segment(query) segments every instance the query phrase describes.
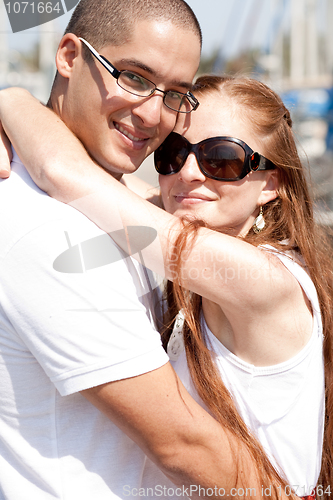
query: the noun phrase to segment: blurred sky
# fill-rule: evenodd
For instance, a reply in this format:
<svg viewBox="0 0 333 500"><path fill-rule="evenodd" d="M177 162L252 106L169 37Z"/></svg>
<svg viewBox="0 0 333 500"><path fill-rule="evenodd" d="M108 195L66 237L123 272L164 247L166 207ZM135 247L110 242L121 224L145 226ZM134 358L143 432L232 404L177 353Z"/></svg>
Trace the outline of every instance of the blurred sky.
<svg viewBox="0 0 333 500"><path fill-rule="evenodd" d="M187 0L197 16L203 31L203 56L210 56L214 50L220 49L220 59L230 59L245 51L255 48L260 48L263 53L268 54L276 37L277 33L290 28L290 10L291 0ZM73 11L73 10L50 23L18 33L13 34L4 9L4 3L0 1L0 30L6 30L8 49L14 49L20 52L26 52L37 42L40 31L56 33L52 56L56 53L56 46L61 37ZM324 30L327 25L327 20L325 16L327 2L333 2L333 0L310 0L317 4L317 24L319 31ZM5 18L1 23L2 12Z"/></svg>
<svg viewBox="0 0 333 500"><path fill-rule="evenodd" d="M203 33L203 55L209 55L214 49L223 45L226 55L232 55L247 44L263 45L267 42L270 27L268 21L272 7L279 1L288 3L288 0L187 0L197 16L201 25ZM35 28L19 33L12 34L9 22L6 30L8 47L21 51L26 51L35 43L38 37L39 29ZM49 28L59 33L59 38L66 26L72 11L56 19Z"/></svg>

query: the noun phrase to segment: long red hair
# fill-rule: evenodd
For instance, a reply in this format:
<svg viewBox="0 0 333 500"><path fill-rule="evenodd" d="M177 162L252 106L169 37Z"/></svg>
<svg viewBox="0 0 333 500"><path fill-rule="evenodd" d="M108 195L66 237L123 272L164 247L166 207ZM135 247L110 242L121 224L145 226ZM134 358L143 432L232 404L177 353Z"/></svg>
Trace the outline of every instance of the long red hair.
<svg viewBox="0 0 333 500"><path fill-rule="evenodd" d="M292 123L290 115L279 96L264 84L256 80L240 77L228 77L205 76L199 78L195 84L194 91L199 98L201 94L216 93L216 99L225 97L234 101L251 121L252 130L261 139L266 150L262 153L275 164L279 171L280 184L278 197L263 207L266 226L260 234L256 234L251 230L244 239L254 245L269 244L284 251L292 249L300 253L318 293L323 323L326 394L326 415L322 467L318 484L323 485L323 493L333 482L333 426L332 422L333 400L333 380L332 345L333 325L332 250L327 234L314 222L313 205L305 172L298 154L292 130ZM181 308L185 313L184 338L188 365L193 382L199 395L215 418L227 429L241 440L249 451L258 467L258 476L264 488L273 485L271 498L279 498L278 484L286 488L286 482L272 466L260 444L246 426L238 412L232 397L225 387L206 344L204 334L200 326L201 297L182 288L180 282L169 282L166 287L166 298L168 306L165 321L166 328L162 335L165 347L170 336L175 317ZM176 275L181 276L182 252L195 241L195 234L200 226L207 226L203 221L184 222L184 229L177 239L174 250L177 269ZM324 494L322 498L331 498Z"/></svg>

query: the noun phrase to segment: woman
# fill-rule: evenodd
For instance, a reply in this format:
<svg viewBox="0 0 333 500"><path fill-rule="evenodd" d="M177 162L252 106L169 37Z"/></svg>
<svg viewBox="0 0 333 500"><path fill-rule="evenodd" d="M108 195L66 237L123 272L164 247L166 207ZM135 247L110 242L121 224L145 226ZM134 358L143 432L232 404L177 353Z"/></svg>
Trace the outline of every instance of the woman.
<svg viewBox="0 0 333 500"><path fill-rule="evenodd" d="M74 205L101 226L110 229L109 215L118 210L126 226L141 225L154 227L158 232L161 246L152 245L145 250L145 264L156 272L161 271L156 253L163 252L166 277L175 284L168 284L165 326L163 335L175 367L185 386L220 422L245 443L257 463L264 495L279 498L282 488L287 495L309 496L318 484L317 494L329 499L332 474L332 424L329 418L332 406L331 381L332 374L331 343L333 316L330 254L324 238L314 224L311 200L292 134L290 115L277 95L255 79L204 77L198 80L194 90L201 104L191 118L191 123L179 121L175 130L155 154L156 167L160 174L161 196L167 213L134 195L92 163L89 175L78 174L71 160L61 168L65 158L58 154L57 168L46 168L49 150L30 168L31 158L22 157L37 184L52 196ZM326 412L323 457L321 461L324 424L324 363L326 382ZM81 154L80 146L73 141L72 156ZM98 190L98 208L90 203L92 195ZM13 130L8 130L15 147L20 147ZM42 137L35 123L31 133ZM146 474L152 473L148 462Z"/></svg>

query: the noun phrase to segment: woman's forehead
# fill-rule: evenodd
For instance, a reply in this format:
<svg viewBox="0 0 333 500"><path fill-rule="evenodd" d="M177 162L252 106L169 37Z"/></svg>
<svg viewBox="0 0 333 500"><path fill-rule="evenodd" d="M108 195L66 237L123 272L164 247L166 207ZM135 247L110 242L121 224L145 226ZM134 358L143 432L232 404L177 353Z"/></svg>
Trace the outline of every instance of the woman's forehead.
<svg viewBox="0 0 333 500"><path fill-rule="evenodd" d="M213 92L198 96L200 103L198 109L177 122L175 132L185 136L187 140L194 144L211 137L224 136L233 137L241 140L247 144L250 148L264 155L268 153L265 150L263 141L254 130L253 125L253 119L248 108L238 103L236 99L226 98L217 92Z"/></svg>
<svg viewBox="0 0 333 500"><path fill-rule="evenodd" d="M200 104L197 110L191 113L189 117L178 121L175 128L175 131L185 136L189 140L198 142L209 137L220 136L229 136L238 138L247 141L240 136L245 134L247 136L252 135L250 124L250 120L248 120L242 115L242 111L240 107L229 101L224 101L219 94L209 94L205 97L200 96Z"/></svg>

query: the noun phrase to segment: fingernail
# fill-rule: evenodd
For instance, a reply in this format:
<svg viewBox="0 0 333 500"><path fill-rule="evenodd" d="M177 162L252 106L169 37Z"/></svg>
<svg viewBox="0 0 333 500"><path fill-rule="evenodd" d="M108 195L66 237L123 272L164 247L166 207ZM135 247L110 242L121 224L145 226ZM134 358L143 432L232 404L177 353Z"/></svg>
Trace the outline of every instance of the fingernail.
<svg viewBox="0 0 333 500"><path fill-rule="evenodd" d="M5 179L9 177L10 175L10 170L5 169L1 169L3 170L0 170L0 177L1 179Z"/></svg>

